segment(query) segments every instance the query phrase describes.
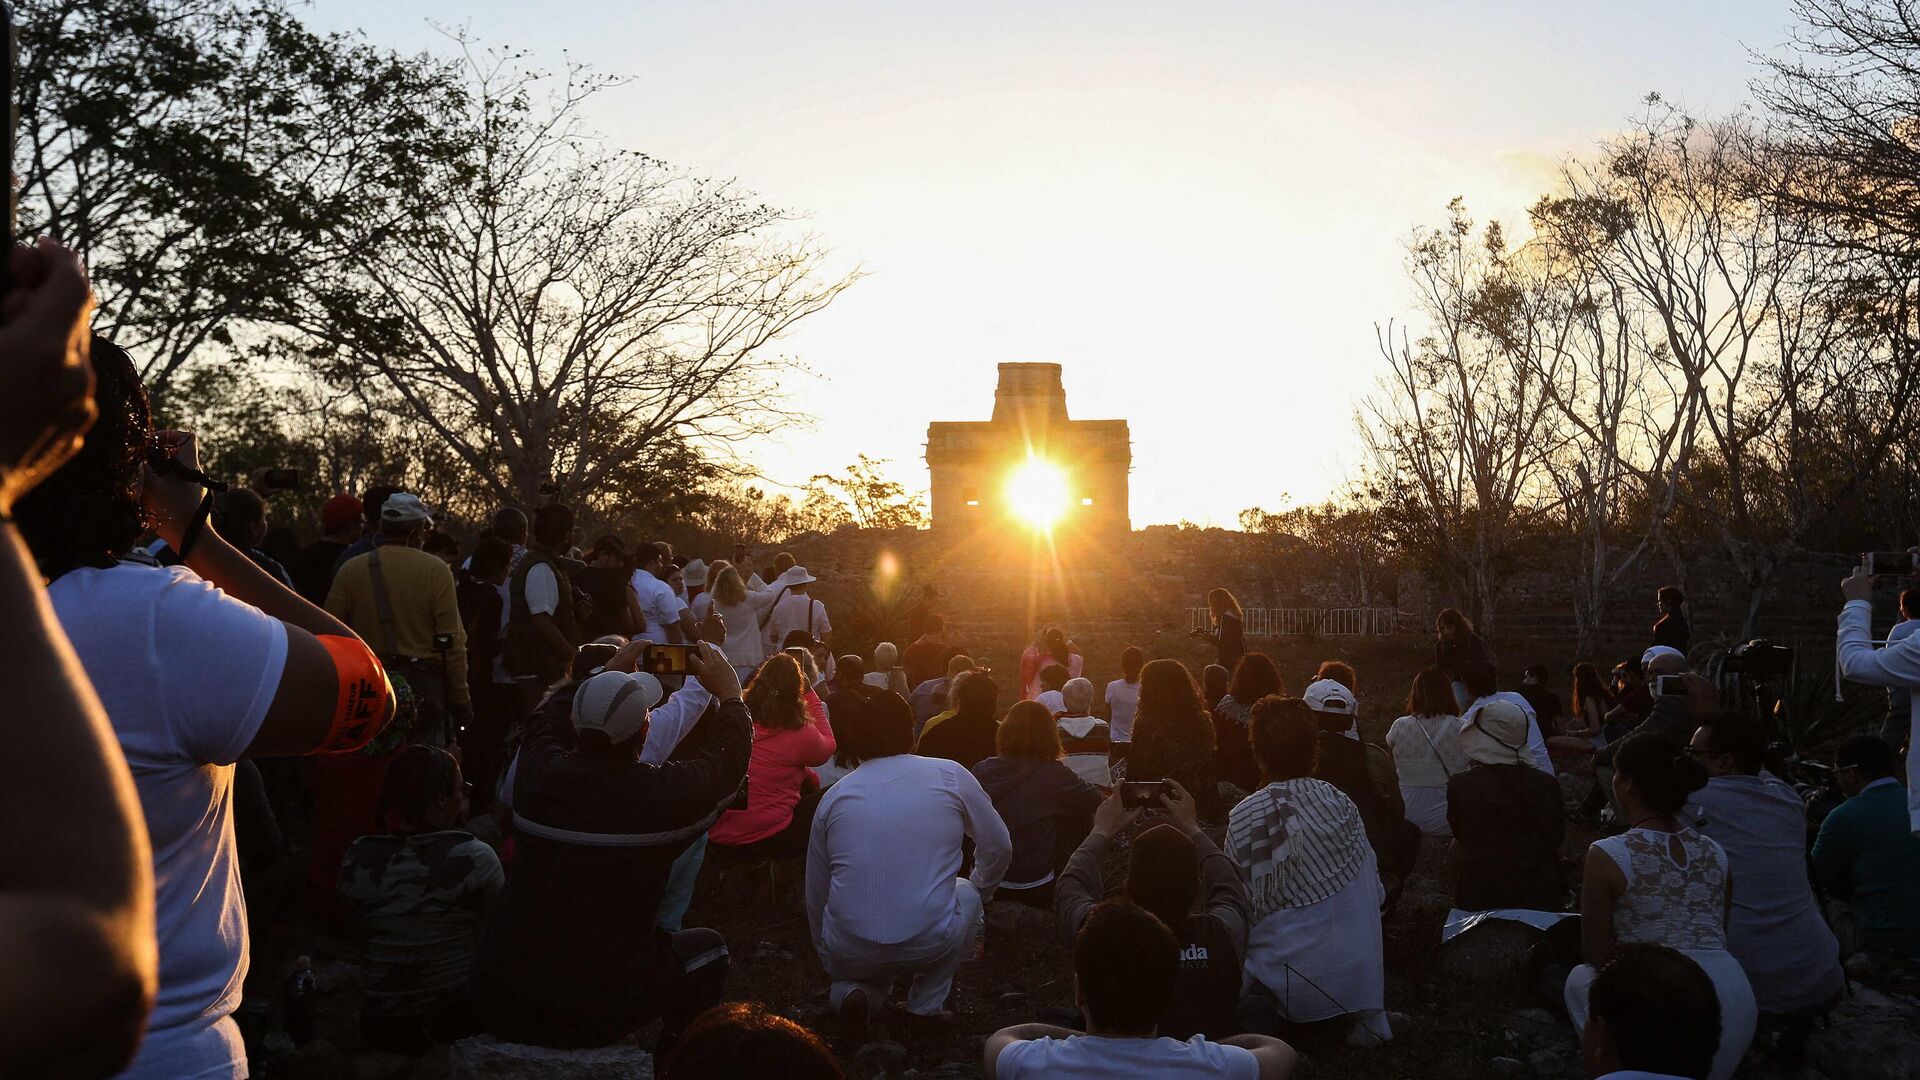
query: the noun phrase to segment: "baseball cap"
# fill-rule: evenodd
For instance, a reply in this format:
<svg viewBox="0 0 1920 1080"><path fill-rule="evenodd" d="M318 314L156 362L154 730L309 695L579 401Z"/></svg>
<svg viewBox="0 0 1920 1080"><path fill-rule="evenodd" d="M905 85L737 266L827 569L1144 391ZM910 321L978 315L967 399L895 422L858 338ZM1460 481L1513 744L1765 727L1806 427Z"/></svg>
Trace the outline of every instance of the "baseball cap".
<svg viewBox="0 0 1920 1080"><path fill-rule="evenodd" d="M337 494L326 501L322 506L320 515L323 529L329 532L359 524L363 510L361 500L349 494Z"/></svg>
<svg viewBox="0 0 1920 1080"><path fill-rule="evenodd" d="M431 521L431 511L419 497L412 494L402 492L390 495L383 503L380 514L382 523L401 524L419 524Z"/></svg>
<svg viewBox="0 0 1920 1080"><path fill-rule="evenodd" d="M1357 712L1357 703L1352 692L1339 682L1329 679L1319 679L1308 685L1301 697L1313 711L1353 717Z"/></svg>
<svg viewBox="0 0 1920 1080"><path fill-rule="evenodd" d="M617 744L628 740L643 728L650 710L665 696L661 684L652 674L605 671L586 679L574 693L573 720L576 731L597 730L604 732L610 742Z"/></svg>

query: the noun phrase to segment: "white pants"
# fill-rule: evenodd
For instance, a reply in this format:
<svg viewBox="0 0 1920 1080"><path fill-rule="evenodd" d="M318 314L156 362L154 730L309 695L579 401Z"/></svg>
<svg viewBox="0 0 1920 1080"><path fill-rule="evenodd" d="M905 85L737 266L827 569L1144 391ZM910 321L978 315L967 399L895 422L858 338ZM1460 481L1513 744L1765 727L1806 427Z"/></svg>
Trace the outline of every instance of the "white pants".
<svg viewBox="0 0 1920 1080"><path fill-rule="evenodd" d="M1721 1033L1709 1080L1727 1080L1734 1075L1754 1037L1758 1012L1752 989L1743 969L1732 955L1724 950L1684 949L1679 951L1700 965L1714 985L1721 1012ZM1584 1030L1589 1011L1589 992L1598 973L1592 965L1582 963L1569 974L1564 993L1565 1003L1577 1033Z"/></svg>
<svg viewBox="0 0 1920 1080"><path fill-rule="evenodd" d="M886 947L847 947L824 941L820 951L821 964L832 981L828 1000L836 1011L854 988L866 991L870 1007L876 1008L886 1001L892 981L899 976L912 976L906 1006L907 1012L924 1016L936 1015L944 1008L959 967L970 954L983 913L982 899L972 883L962 878L956 882L956 909L944 926L935 927L906 942Z"/></svg>

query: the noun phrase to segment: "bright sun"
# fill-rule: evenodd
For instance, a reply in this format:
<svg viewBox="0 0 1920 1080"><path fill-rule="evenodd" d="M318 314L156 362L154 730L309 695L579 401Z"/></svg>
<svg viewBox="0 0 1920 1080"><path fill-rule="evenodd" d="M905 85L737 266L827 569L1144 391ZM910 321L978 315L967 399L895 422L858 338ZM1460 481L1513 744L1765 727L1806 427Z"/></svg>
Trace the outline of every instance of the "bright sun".
<svg viewBox="0 0 1920 1080"><path fill-rule="evenodd" d="M1067 511L1069 500L1067 478L1059 467L1041 458L1030 458L1010 475L1007 487L1007 501L1014 515L1037 530L1050 530Z"/></svg>

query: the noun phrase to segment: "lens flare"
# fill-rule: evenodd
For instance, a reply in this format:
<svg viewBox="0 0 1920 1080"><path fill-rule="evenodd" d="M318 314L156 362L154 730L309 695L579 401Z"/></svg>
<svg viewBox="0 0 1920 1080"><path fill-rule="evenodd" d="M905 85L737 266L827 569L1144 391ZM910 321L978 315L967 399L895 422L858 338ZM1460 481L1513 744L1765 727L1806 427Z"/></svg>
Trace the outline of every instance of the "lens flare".
<svg viewBox="0 0 1920 1080"><path fill-rule="evenodd" d="M1070 498L1067 476L1056 464L1037 457L1028 459L1010 475L1007 487L1007 503L1013 515L1038 531L1049 531L1067 511Z"/></svg>

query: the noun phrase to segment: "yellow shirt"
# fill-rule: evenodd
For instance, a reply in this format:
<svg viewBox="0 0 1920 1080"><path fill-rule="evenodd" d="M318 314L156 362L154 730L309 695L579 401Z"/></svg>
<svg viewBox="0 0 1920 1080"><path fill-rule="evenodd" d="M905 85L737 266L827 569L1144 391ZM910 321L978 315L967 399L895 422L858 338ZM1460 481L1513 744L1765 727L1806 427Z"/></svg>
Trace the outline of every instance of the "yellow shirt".
<svg viewBox="0 0 1920 1080"><path fill-rule="evenodd" d="M434 659L433 637L442 634L452 635L453 645L446 655L447 700L455 705L469 703L464 626L458 609L454 575L442 560L421 550L396 543L379 546L381 573L392 611L394 647L404 658ZM355 632L377 654L385 655L387 647L373 590L369 553L357 556L341 566L329 590L325 609Z"/></svg>

